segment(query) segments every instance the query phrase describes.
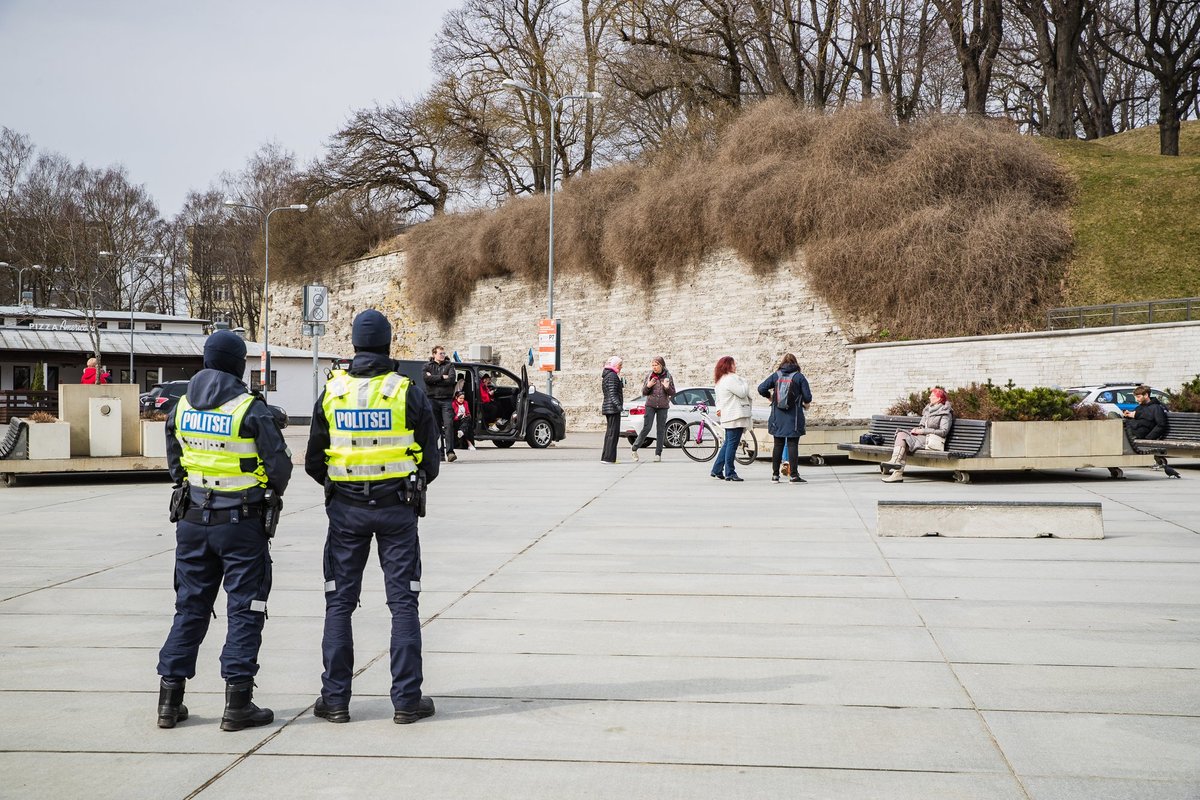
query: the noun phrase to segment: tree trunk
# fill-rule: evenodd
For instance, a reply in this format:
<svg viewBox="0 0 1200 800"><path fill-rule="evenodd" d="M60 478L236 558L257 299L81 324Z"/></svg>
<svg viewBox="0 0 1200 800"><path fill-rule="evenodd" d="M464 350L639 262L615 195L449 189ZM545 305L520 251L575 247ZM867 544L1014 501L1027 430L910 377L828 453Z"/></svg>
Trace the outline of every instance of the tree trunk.
<svg viewBox="0 0 1200 800"><path fill-rule="evenodd" d="M1180 117L1174 103L1175 89L1163 86L1160 89L1159 127L1160 141L1160 155L1167 156L1179 156Z"/></svg>

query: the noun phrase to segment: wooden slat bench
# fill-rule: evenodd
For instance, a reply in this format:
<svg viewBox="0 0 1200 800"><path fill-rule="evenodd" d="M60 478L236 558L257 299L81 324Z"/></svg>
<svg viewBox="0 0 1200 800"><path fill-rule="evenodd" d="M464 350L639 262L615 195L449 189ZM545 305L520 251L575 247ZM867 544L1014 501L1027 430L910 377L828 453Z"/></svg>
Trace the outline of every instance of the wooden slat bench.
<svg viewBox="0 0 1200 800"><path fill-rule="evenodd" d="M1167 412L1168 428L1165 438L1156 440L1138 439L1132 442L1134 449L1140 453L1152 454L1160 466L1167 466L1167 456L1200 457L1200 413L1190 412Z"/></svg>
<svg viewBox="0 0 1200 800"><path fill-rule="evenodd" d="M1055 422L994 422L966 419L954 419L945 451L921 449L907 455L906 466L953 470L955 482L968 483L973 471L1019 471L1037 469L1075 469L1091 467L1105 467L1113 477L1123 477L1122 467L1154 467L1154 455L1136 451L1124 433L1122 420ZM919 426L919 417L876 415L871 418L869 432L881 436L885 445L871 445L855 442L839 444L839 449L847 451L851 459L883 463L889 460L896 432Z"/></svg>

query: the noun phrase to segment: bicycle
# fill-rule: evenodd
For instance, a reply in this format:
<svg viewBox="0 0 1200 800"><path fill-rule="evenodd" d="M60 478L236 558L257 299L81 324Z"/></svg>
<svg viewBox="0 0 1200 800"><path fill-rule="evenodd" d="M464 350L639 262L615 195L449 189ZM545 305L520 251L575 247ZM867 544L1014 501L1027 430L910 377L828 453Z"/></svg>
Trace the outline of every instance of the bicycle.
<svg viewBox="0 0 1200 800"><path fill-rule="evenodd" d="M685 454L694 461L705 462L714 459L724 440L724 434L717 419L708 413L707 404L699 403L692 410L701 414L701 420L689 424L682 448ZM757 441L752 429L745 429L734 459L740 464L747 465L752 464L758 454Z"/></svg>

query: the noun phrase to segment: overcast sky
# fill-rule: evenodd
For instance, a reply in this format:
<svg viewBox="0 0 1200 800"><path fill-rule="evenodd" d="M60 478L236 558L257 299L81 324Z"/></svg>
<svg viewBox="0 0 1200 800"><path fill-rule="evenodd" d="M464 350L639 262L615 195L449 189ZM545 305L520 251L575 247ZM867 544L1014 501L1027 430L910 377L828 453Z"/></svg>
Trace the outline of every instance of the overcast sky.
<svg viewBox="0 0 1200 800"><path fill-rule="evenodd" d="M177 212L188 189L207 187L222 171L239 169L263 141L275 140L307 162L355 108L417 95L431 84L430 49L443 15L460 0L82 0L0 0L0 124L31 136L39 150L53 150L94 167L123 163L133 183L144 183L166 217Z"/></svg>

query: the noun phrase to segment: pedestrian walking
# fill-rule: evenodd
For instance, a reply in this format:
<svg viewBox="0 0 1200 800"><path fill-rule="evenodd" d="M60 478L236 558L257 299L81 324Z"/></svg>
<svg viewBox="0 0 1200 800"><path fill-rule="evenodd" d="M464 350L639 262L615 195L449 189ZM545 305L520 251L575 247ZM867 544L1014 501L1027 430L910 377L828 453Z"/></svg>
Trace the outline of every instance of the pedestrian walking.
<svg viewBox="0 0 1200 800"><path fill-rule="evenodd" d="M806 482L797 474L799 438L805 434L805 410L812 401L811 389L807 380L800 370L796 357L788 352L781 361L776 371L758 386L758 393L771 401L771 408L768 424L768 433L774 437L772 456L772 482L779 482L782 457L786 446L790 479L793 484Z"/></svg>
<svg viewBox="0 0 1200 800"><path fill-rule="evenodd" d="M203 349L203 369L192 377L166 424L168 470L176 485L171 504L171 519L176 522L175 617L159 656L158 727L172 728L189 717L183 701L186 681L195 676L198 651L207 632L218 591L223 583L227 598L227 636L220 660L226 700L220 728L229 732L272 723L273 711L254 705L252 697L272 575L269 543L292 472L291 454L268 406L259 395L250 393L242 380L246 365L246 344L237 334L224 329L209 336Z"/></svg>
<svg viewBox="0 0 1200 800"><path fill-rule="evenodd" d="M333 374L314 408L305 465L306 472L325 487L328 530L324 553L325 623L322 644L322 688L313 714L334 723L349 723L354 654L351 616L359 603L364 569L375 537L387 601L392 616L390 648L391 696L396 724L407 724L435 714L434 701L422 694L423 671L419 605L422 572L417 518L424 514L426 488L439 474L438 426L425 391L396 370L390 355L392 327L380 311L362 311L353 321L352 340L356 352L348 371Z"/></svg>
<svg viewBox="0 0 1200 800"><path fill-rule="evenodd" d="M620 423L623 406L623 384L620 374L623 362L619 356L613 356L606 363L602 373L602 413L606 420L606 426L601 459L602 463L617 463L617 445L620 432Z"/></svg>
<svg viewBox="0 0 1200 800"><path fill-rule="evenodd" d="M676 391L673 379L667 368L663 357L657 356L652 359L651 370L642 383L641 394L645 396L644 419L642 430L632 446L632 455L635 461L639 459L637 451L645 442L653 425L655 429L655 461L660 461L665 443L665 428L670 402Z"/></svg>
<svg viewBox="0 0 1200 800"><path fill-rule="evenodd" d="M457 381L456 370L453 363L448 360L443 346L437 345L431 349L431 357L423 369L423 376L428 397L441 434L441 446L447 461L454 462L457 458L455 451L455 427L452 403Z"/></svg>
<svg viewBox="0 0 1200 800"><path fill-rule="evenodd" d="M714 371L714 381L717 412L725 435L710 475L715 478L722 478L727 481L740 482L744 480L737 475L735 459L744 431L753 427L751 395L747 382L736 373L736 361L730 356L723 356L717 361Z"/></svg>

